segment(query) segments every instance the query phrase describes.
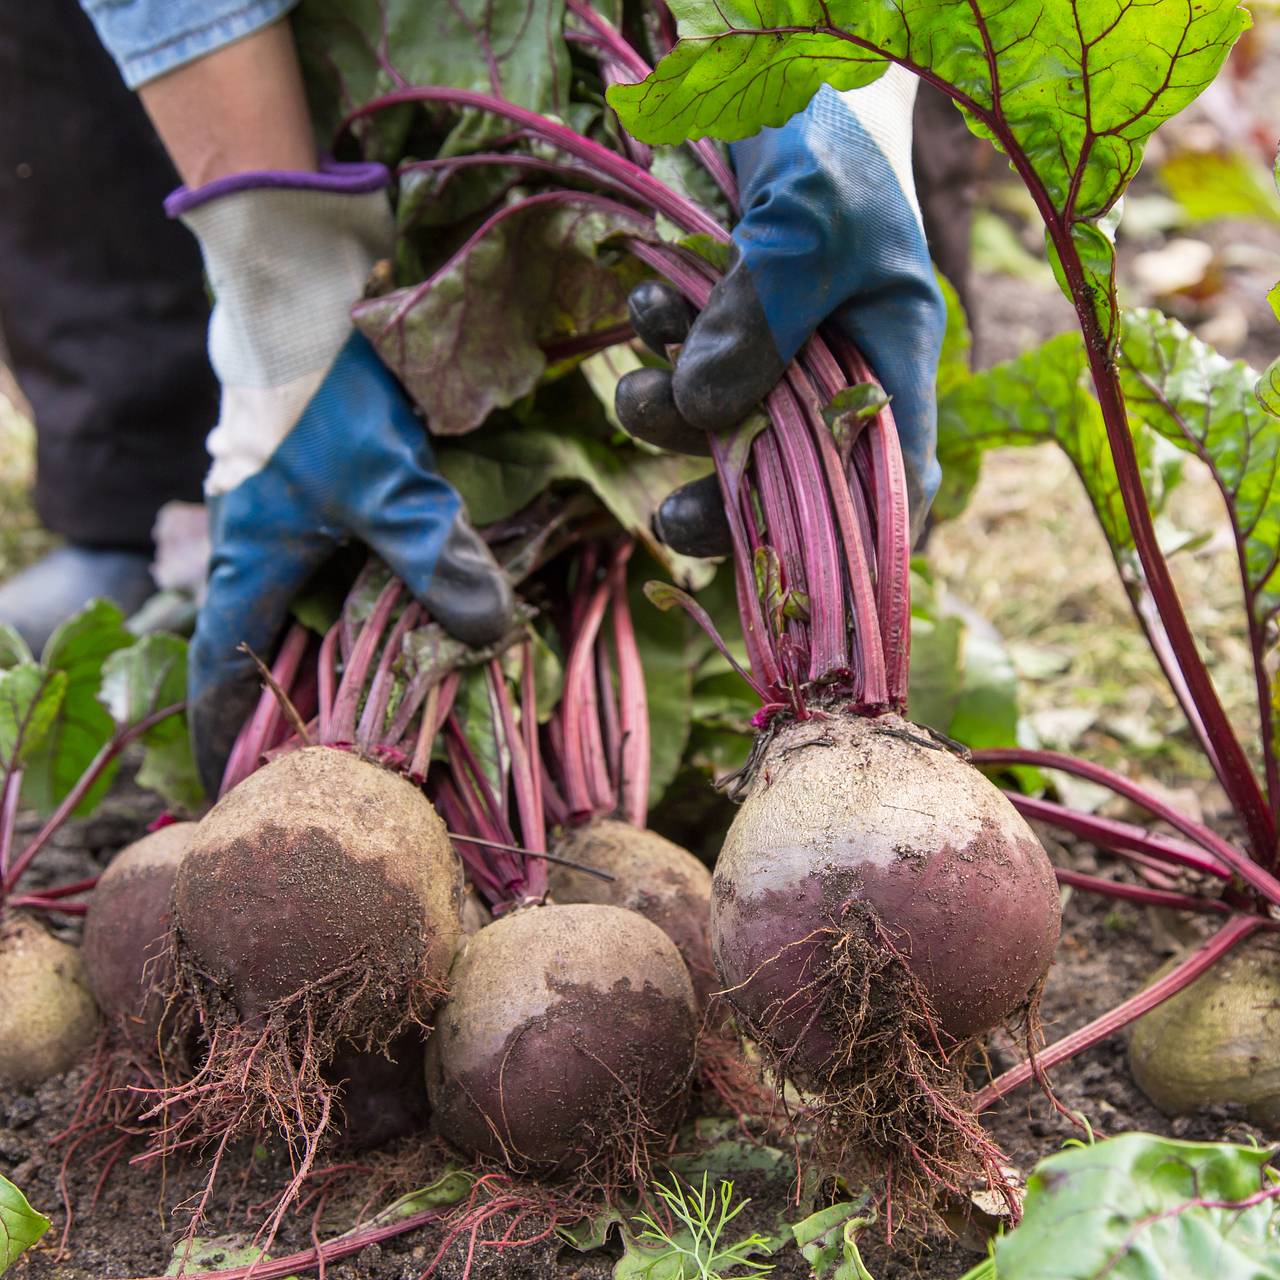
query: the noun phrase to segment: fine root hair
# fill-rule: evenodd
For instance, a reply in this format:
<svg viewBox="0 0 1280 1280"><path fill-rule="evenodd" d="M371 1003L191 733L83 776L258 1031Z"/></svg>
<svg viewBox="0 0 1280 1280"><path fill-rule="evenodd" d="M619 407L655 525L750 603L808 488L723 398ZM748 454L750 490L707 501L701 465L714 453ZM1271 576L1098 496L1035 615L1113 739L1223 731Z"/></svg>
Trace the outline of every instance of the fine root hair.
<svg viewBox="0 0 1280 1280"><path fill-rule="evenodd" d="M800 990L766 1015L765 1025L749 1028L763 1046L775 1076L804 1094L804 1123L814 1125L813 1154L821 1167L874 1190L887 1239L902 1231L915 1236L935 1223L941 1203L967 1202L973 1191L985 1186L1002 1198L1016 1222L1019 1199L1003 1168L1004 1155L979 1123L964 1070L975 1053L974 1041L957 1041L943 1034L925 988L878 917L863 903L850 901L820 934L803 940L813 955ZM833 1047L821 1069L798 1069L801 1045L814 1035L824 1035ZM779 1029L786 1025L791 1044L779 1049ZM1028 1026L1035 1026L1034 995L1025 1014ZM809 1012L798 1036L795 1029L799 1008Z"/></svg>

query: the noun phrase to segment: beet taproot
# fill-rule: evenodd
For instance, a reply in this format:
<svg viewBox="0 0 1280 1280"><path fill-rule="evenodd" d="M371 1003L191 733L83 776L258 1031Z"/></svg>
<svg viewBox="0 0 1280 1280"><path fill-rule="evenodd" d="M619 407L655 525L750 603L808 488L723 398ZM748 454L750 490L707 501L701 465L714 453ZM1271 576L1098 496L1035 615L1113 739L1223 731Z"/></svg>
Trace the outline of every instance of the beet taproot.
<svg viewBox="0 0 1280 1280"><path fill-rule="evenodd" d="M674 941L687 965L700 1006L704 1008L716 984L710 941L711 874L708 868L688 851L652 831L614 819L603 819L569 830L556 844L555 853L611 874L611 882L557 863L548 867L551 897L558 903L601 903L633 910L656 924Z"/></svg>
<svg viewBox="0 0 1280 1280"><path fill-rule="evenodd" d="M235 1136L281 1137L292 1146L297 1176L272 1215L275 1226L322 1146L339 1131L344 1076L331 1076L336 1054L391 1054L398 1038L414 1029L425 1031L441 998L460 935L462 873L443 823L420 789L396 774L339 749L313 746L277 757L225 794L198 825L174 882L172 948L177 968L177 1016L192 1018L206 1037L197 1072L161 1092L164 1119L157 1154L192 1145L216 1144L219 1151Z"/></svg>
<svg viewBox="0 0 1280 1280"><path fill-rule="evenodd" d="M434 1128L462 1150L505 1160L512 1168L546 1175L589 1166L603 1179L637 1167L652 1144L668 1139L683 1113L693 1066L698 1017L689 974L674 944L660 928L633 912L599 903L525 908L504 916L468 940L453 967L449 1000L440 1011L427 1048L427 1084Z"/></svg>
<svg viewBox="0 0 1280 1280"><path fill-rule="evenodd" d="M848 1178L873 1187L899 1223L928 1221L939 1188L963 1189L983 1180L1015 1210L1016 1194L1003 1171L1004 1159L974 1112L964 1069L976 1036L1020 1012L1031 1034L1040 989L1058 941L1059 901L1052 866L1031 830L1001 793L973 767L898 716L867 718L836 713L781 727L759 758L749 794L735 818L714 871L711 921L714 956L725 997L777 1076L807 1092L820 1162Z"/></svg>
<svg viewBox="0 0 1280 1280"><path fill-rule="evenodd" d="M878 920L924 990L943 1033L958 1042L986 1031L1023 1006L1049 969L1059 932L1059 899L1052 866L1032 831L1003 795L976 770L898 717L864 718L835 716L798 723L778 733L762 760L750 794L734 819L715 869L711 915L715 961L730 1000L759 1037L788 1052L796 1069L819 1077L844 1033L836 1009L821 1008L813 977L829 963L831 949L850 911Z"/></svg>
<svg viewBox="0 0 1280 1280"><path fill-rule="evenodd" d="M119 851L98 880L85 919L82 949L89 986L109 1025L139 1049L156 1048L173 976L169 953L172 891L178 867L189 846L197 824L186 822L166 825Z"/></svg>
<svg viewBox="0 0 1280 1280"><path fill-rule="evenodd" d="M440 996L460 933L461 871L442 822L420 790L404 779L344 751L318 747L290 753L261 768L224 796L198 825L174 886L174 922L188 974L207 996L220 995L242 1021L257 1023L289 1001L306 1001L331 1036L356 1037L370 1048L385 1045L407 1022L425 1015Z"/></svg>
<svg viewBox="0 0 1280 1280"><path fill-rule="evenodd" d="M13 912L0 919L0 1084L25 1090L69 1069L91 1047L100 1027L98 1012L87 985L80 950L54 937L39 921L25 913Z"/></svg>

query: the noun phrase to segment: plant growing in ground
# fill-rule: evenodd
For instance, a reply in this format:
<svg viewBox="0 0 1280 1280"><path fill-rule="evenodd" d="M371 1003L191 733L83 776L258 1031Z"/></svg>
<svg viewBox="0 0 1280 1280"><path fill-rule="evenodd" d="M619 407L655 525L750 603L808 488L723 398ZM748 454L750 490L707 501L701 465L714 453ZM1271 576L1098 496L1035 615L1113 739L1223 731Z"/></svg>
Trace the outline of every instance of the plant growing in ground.
<svg viewBox="0 0 1280 1280"><path fill-rule="evenodd" d="M757 1261L752 1256L771 1243L756 1231L731 1243L724 1238L727 1228L750 1203L749 1198L734 1203L734 1182L722 1179L714 1188L705 1172L700 1185L684 1182L673 1173L668 1184L656 1179L651 1188L665 1210L665 1225L649 1212L638 1213L635 1220L641 1227L636 1239L660 1251L645 1263L642 1274L648 1277L657 1275L669 1280L721 1280L731 1269L740 1268L739 1275L762 1276L774 1270L774 1264Z"/></svg>
<svg viewBox="0 0 1280 1280"><path fill-rule="evenodd" d="M58 628L38 662L12 628L0 628L0 983L0 1081L26 1088L68 1068L93 1042L98 1030L97 1010L87 987L79 950L52 936L39 917L51 914L83 915L96 878L36 888L22 882L65 821L89 810L108 784L125 749L139 741L145 749L137 780L180 804L198 799L182 713L185 690L185 641L161 633L138 639L125 629L123 616L114 605L95 601ZM25 804L45 811L45 822L20 850L15 841L18 811Z"/></svg>
<svg viewBox="0 0 1280 1280"><path fill-rule="evenodd" d="M1074 306L1080 331L960 386L944 414L943 463L969 460L984 444L1034 435L1059 439L1076 463L1116 555L1134 611L1235 813L1238 841L1193 820L1117 773L1052 752L992 750L975 753L975 762L994 767L1027 764L1074 773L1123 796L1179 833L1174 838L1029 797L1012 797L1021 812L1071 832L1132 862L1144 883L1122 884L1062 869L1058 878L1082 888L1219 917L1219 927L1169 972L1107 1014L992 1082L979 1097L983 1105L1120 1028L1186 988L1233 948L1277 928L1277 818L1280 802L1275 683L1266 664L1280 606L1280 425L1255 398L1252 371L1220 358L1176 324L1152 312L1122 313L1116 289L1114 231L1124 190L1138 167L1147 137L1209 84L1249 16L1230 0L1195 5L1169 0L1139 6L1114 0L1013 0L912 0L894 6L783 0L701 7L675 2L681 40L648 78L610 91L609 99L634 135L653 143L705 135L731 139L786 120L825 82L844 89L870 82L895 62L950 95L976 132L996 145L1026 186L1045 225L1047 253L1059 282ZM1243 607L1257 693L1257 725L1247 748L1226 715L1155 533L1153 440L1159 436L1201 460L1218 482L1239 554ZM948 441L947 422L960 422L961 445Z"/></svg>

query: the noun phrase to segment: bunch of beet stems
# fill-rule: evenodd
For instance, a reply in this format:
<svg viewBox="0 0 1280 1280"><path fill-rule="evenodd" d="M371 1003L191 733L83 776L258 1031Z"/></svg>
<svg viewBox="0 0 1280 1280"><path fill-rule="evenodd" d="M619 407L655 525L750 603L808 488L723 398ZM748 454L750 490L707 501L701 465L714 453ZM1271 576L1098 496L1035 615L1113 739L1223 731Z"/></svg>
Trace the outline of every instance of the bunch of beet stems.
<svg viewBox="0 0 1280 1280"><path fill-rule="evenodd" d="M561 827L576 826L598 816L618 816L637 828L646 825L650 770L650 732L646 686L627 590L626 567L635 547L628 539L608 554L594 544L583 549L575 565L577 580L558 628L566 649L564 683L560 701L547 726L544 756L551 764L544 774L544 788L552 824Z"/></svg>
<svg viewBox="0 0 1280 1280"><path fill-rule="evenodd" d="M433 771L427 790L449 829L472 883L497 916L507 910L544 901L548 893L547 861L569 861L548 853L547 831L615 812L643 826L649 778L649 734L644 679L626 592L626 565L634 546L628 539L602 558L596 546L586 547L577 562L578 581L570 602L566 632L573 637L566 656L561 700L543 735L539 725L531 640L519 644L518 711L501 661L491 659L483 670L489 697L490 758L499 762L497 785L483 770L473 736L452 713L443 718L443 742L448 767ZM615 644L616 672L602 631L608 612ZM578 863L568 863L583 871L604 874Z"/></svg>
<svg viewBox="0 0 1280 1280"><path fill-rule="evenodd" d="M320 639L299 621L288 627L270 668L258 661L264 687L255 709L239 733L225 767L219 794L225 793L274 756L301 746L320 745L353 750L398 770L420 784L425 779L433 741L445 719L456 690L464 646L445 635L396 577L372 559L355 579L339 617ZM543 503L485 531L508 575L518 581L582 537L588 537L599 520L593 504L570 501L560 503L553 515ZM435 658L418 663L401 690L405 643L420 628L427 628ZM359 616L352 602L368 598L380 576L386 578L366 616Z"/></svg>
<svg viewBox="0 0 1280 1280"><path fill-rule="evenodd" d="M401 580L391 576L379 592L368 617L358 624L345 614L331 626L317 646L314 634L300 623L291 624L269 673L264 671L265 692L234 745L225 770L221 790L223 795L267 760L296 746L317 745L354 749L394 767L419 781L425 778L432 745L456 689L457 675L442 677L439 668L425 666L408 682L393 717L387 714L406 635L429 622L419 603L409 598ZM353 595L366 584L358 580ZM374 572L366 567L362 579Z"/></svg>
<svg viewBox="0 0 1280 1280"><path fill-rule="evenodd" d="M457 717L450 713L443 718L443 744L448 766L433 775L428 794L445 821L470 880L495 915L522 906L540 903L547 897L546 835L543 796L543 767L540 755L531 641L520 644L520 711L518 724L502 663L497 658L486 664L483 674L493 715L493 731L501 749L501 781L496 784L486 775L474 745Z"/></svg>
<svg viewBox="0 0 1280 1280"><path fill-rule="evenodd" d="M69 791L18 855L14 853L23 771L20 765L13 763L6 769L0 792L0 911L22 909L71 915L84 915L87 909L85 902L72 900L92 891L97 881L97 876L61 885L18 893L18 883L53 836L70 818L105 772L127 748L165 720L184 711L186 703L177 703L156 710L133 725L117 730L101 748ZM11 761L20 759L28 725L19 726Z"/></svg>
<svg viewBox="0 0 1280 1280"><path fill-rule="evenodd" d="M907 502L891 409L884 407L868 421L847 423L839 444L820 411L845 385L871 380L866 364L837 334L817 334L764 403L769 425L753 437L751 428L710 441L733 537L736 584L750 671L742 673L763 702L755 723L763 729L780 711L804 719L811 704L837 704L868 715L905 708L909 654L909 544ZM1076 772L1125 796L1180 833L1176 839L1017 794L1010 797L1023 814L1066 830L1128 860L1145 880L1137 886L1059 869L1061 882L1141 903L1225 915L1224 926L1161 981L992 1082L977 1098L983 1107L1045 1069L1098 1042L1184 987L1252 933L1276 927L1269 910L1280 905L1280 883L1267 868L1120 775L1047 753L1011 749L974 755L975 765L1030 764ZM565 161L538 159L539 171L575 184L591 178L600 194L565 189L540 192L526 199L603 208L643 229L626 241L631 252L700 308L718 275L705 259L683 247L660 242L651 220L660 213L688 234L725 244L729 234L703 209L657 180L644 166L643 148L619 154L559 123L491 95L443 87L410 87L385 95L353 113L345 127L390 107L408 104L487 111L510 122L518 137L551 145ZM604 19L580 0L569 0L569 13L580 25L573 38L598 54L604 78L636 79L648 73L647 64ZM532 168L528 157L496 152L430 162L442 170L459 163ZM1172 876L1190 870L1229 889L1217 900L1179 890ZM733 181L710 147L695 143L694 154L730 198ZM491 214L459 253L463 253L523 204L516 201ZM695 601L681 600L732 660ZM602 347L616 340L616 328L596 335ZM756 580L773 584L772 599L762 599Z"/></svg>

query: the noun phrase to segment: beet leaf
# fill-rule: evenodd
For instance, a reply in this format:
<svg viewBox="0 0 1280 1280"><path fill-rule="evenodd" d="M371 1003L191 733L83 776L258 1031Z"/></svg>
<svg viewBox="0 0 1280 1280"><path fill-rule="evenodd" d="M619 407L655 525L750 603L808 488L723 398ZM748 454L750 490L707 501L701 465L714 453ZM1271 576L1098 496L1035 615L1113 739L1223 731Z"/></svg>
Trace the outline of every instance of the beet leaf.
<svg viewBox="0 0 1280 1280"><path fill-rule="evenodd" d="M104 664L109 655L132 644L135 638L125 629L123 612L114 604L102 600L94 601L60 625L51 637L42 656L42 664L50 673L62 673L65 678L65 695L41 743L27 760L23 786L23 801L45 813L50 812L72 788L103 745L112 737L114 726L110 715L98 699ZM115 764L104 772L77 810L77 815L89 814L104 793L115 773Z"/></svg>
<svg viewBox="0 0 1280 1280"><path fill-rule="evenodd" d="M1273 1154L1268 1149L1228 1144L1187 1142L1133 1132L1090 1145L1080 1145L1042 1160L1029 1180L1022 1224L995 1243L996 1271L1001 1280L1084 1280L1105 1276L1126 1280L1149 1275L1185 1280L1206 1276L1257 1277L1280 1275L1275 1254L1276 1197L1280 1189L1265 1167Z"/></svg>
<svg viewBox="0 0 1280 1280"><path fill-rule="evenodd" d="M180 637L160 632L143 637L128 648L113 651L103 664L98 698L110 715L117 731L125 730L166 707L181 703L186 699L187 641ZM195 811L204 795L191 752L186 716L174 715L155 725L142 736L143 759L135 779L137 784L158 794L171 806Z"/></svg>
<svg viewBox="0 0 1280 1280"><path fill-rule="evenodd" d="M644 82L612 88L608 98L628 129L647 142L674 142L704 134L728 140L748 136L763 125L780 125L805 105L824 81L842 90L874 81L892 60L946 89L965 110L972 129L1001 148L1035 195L1042 214L1070 236L1084 269L1099 329L1113 344L1118 332L1113 297L1114 245L1101 223L1138 168L1146 140L1158 125L1190 103L1211 80L1250 18L1233 0L1214 0L1194 6L1178 0L1142 5L1106 0L908 0L898 5L868 5L856 0L750 0L710 6L675 0L681 41Z"/></svg>
<svg viewBox="0 0 1280 1280"><path fill-rule="evenodd" d="M563 113L569 100L569 59L561 31L565 11L562 0L457 0L446 5L423 4L415 0L305 0L293 17L316 124L328 135L345 115L378 95L411 84L434 84L493 92L534 110ZM395 160L409 123L403 116L368 133L365 140L374 159ZM456 123L449 138L453 150L465 149L494 132L493 120L473 116Z"/></svg>
<svg viewBox="0 0 1280 1280"><path fill-rule="evenodd" d="M1100 409L1092 393L1083 345L1078 333L1064 333L1019 356L962 380L940 399L938 457L943 470L943 484L935 506L936 516L945 519L957 515L967 500L984 454L989 448L1055 442L1066 452L1084 485L1105 534L1114 551L1131 554L1134 543ZM1166 477L1157 467L1147 433L1141 433L1134 440L1148 501L1156 512L1161 508Z"/></svg>
<svg viewBox="0 0 1280 1280"><path fill-rule="evenodd" d="M354 320L423 409L436 436L460 435L481 426L492 410L510 406L538 385L548 363L545 349L560 340L610 328L624 321L627 291L641 277L636 263L628 257L611 264L601 247L615 236L644 234L651 222L615 202L586 194L547 192L500 208L447 262L422 283L356 305Z"/></svg>
<svg viewBox="0 0 1280 1280"><path fill-rule="evenodd" d="M1280 778L1272 748L1271 701L1266 660L1280 606L1280 421L1265 411L1253 394L1257 376L1244 362L1226 360L1174 321L1152 310L1127 314L1120 356L1121 381L1131 416L1207 465L1222 495L1237 547L1257 689L1262 745L1267 758L1268 785L1273 794L1280 794Z"/></svg>

